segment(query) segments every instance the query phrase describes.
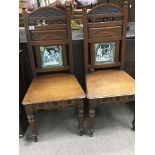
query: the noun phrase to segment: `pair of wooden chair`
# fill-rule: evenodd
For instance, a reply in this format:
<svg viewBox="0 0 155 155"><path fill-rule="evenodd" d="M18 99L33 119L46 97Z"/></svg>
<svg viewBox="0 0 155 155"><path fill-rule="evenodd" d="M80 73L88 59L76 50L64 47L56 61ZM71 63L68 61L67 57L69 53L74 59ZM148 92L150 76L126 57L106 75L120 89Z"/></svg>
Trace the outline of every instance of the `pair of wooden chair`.
<svg viewBox="0 0 155 155"><path fill-rule="evenodd" d="M71 14L69 8L65 12L59 9L50 7L43 7L36 10L29 14L27 14L25 10L23 12L26 34L28 42L29 53L32 70L34 78L22 102L25 107L28 119L32 132L33 140L37 141L36 119L34 113L38 110L42 109L49 110L66 107L67 106L78 106L79 134L83 136L84 126L84 100L87 96L89 103L89 126L90 136L93 136L93 131L95 116L95 108L98 104L116 102L126 102L134 100L134 81L127 73L123 71L125 58L125 44L127 20L127 5L122 9L114 5L104 4L94 8L89 12L85 9L83 9L84 40L85 74L86 88L87 90L85 95L85 93L76 79L74 75L73 60L71 26Z"/></svg>

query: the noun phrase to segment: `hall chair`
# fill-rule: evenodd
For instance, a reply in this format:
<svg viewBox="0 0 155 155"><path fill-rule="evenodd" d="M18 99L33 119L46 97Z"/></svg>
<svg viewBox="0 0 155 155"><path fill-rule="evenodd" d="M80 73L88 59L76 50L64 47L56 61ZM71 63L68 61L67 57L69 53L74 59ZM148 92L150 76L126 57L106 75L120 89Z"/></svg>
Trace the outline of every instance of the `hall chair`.
<svg viewBox="0 0 155 155"><path fill-rule="evenodd" d="M34 115L37 110L47 110L60 109L65 107L74 106L78 107L78 120L80 135L84 134L83 133L83 109L85 94L77 80L74 75L73 61L72 40L71 31L70 16L71 14L69 9L65 12L57 8L49 7L43 7L34 11L29 14L27 14L26 10L23 10L23 14L26 34L28 45L29 56L33 74L33 79L25 96L22 102L25 107L30 127L32 131L32 136L34 141L37 142L37 131L35 115Z"/></svg>
<svg viewBox="0 0 155 155"><path fill-rule="evenodd" d="M102 104L117 103L124 103L134 101L135 97L135 93L134 86L135 88L134 80L131 76L124 71L125 58L126 38L126 32L128 15L127 14L128 10L128 6L125 1L123 9L113 4L102 4L95 7L91 10L88 13L86 9L83 9L83 24L84 32L83 30L84 40L84 49L85 71L86 94L89 104L89 132L90 136L93 136L95 119L95 109L98 105ZM134 120L133 123L134 126Z"/></svg>

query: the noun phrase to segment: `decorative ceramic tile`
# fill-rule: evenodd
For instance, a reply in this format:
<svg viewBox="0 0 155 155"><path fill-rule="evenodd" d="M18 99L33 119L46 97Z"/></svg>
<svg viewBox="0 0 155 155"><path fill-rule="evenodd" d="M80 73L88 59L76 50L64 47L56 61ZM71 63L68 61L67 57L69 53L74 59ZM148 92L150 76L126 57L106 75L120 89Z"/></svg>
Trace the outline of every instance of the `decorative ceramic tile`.
<svg viewBox="0 0 155 155"><path fill-rule="evenodd" d="M92 4L96 4L97 2L97 0L78 0L76 1L80 3L84 6L91 5Z"/></svg>
<svg viewBox="0 0 155 155"><path fill-rule="evenodd" d="M95 53L95 58L94 56L95 60L95 64L99 64L112 63L114 62L115 52L115 42L105 42L101 43L95 43L95 48L94 46L95 50L94 49Z"/></svg>
<svg viewBox="0 0 155 155"><path fill-rule="evenodd" d="M46 67L57 66L61 66L63 65L62 54L62 45L52 45L48 46L40 46L41 60L42 67Z"/></svg>

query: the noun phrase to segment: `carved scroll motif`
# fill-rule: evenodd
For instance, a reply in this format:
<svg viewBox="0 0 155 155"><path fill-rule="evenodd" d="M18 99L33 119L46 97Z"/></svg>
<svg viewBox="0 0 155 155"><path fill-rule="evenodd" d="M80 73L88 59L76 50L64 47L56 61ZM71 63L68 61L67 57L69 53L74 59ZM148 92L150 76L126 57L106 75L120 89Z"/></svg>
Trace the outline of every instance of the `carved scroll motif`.
<svg viewBox="0 0 155 155"><path fill-rule="evenodd" d="M52 8L43 8L39 9L33 12L28 16L31 17L43 17L58 16L65 16L65 13L62 12L56 9Z"/></svg>
<svg viewBox="0 0 155 155"><path fill-rule="evenodd" d="M32 105L33 107L34 112L36 110L43 109L48 110L59 109L63 108L67 106L73 106L77 104L77 102L73 100L71 101L61 101L57 102L43 103Z"/></svg>
<svg viewBox="0 0 155 155"><path fill-rule="evenodd" d="M91 15L96 15L103 14L116 13L121 13L121 10L113 6L101 6L91 11L89 11L91 12L87 14Z"/></svg>
<svg viewBox="0 0 155 155"><path fill-rule="evenodd" d="M135 100L135 96L133 95L125 95L127 96L122 96L112 97L97 99L95 99L91 101L91 104L94 104L94 106L100 104L116 103L124 103L128 102L133 101Z"/></svg>

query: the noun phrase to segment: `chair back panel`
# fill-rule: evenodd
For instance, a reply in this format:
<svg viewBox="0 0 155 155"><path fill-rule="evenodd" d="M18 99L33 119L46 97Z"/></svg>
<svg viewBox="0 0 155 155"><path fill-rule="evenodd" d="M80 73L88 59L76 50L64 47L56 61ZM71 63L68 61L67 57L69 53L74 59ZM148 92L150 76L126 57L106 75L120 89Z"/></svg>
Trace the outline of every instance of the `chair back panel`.
<svg viewBox="0 0 155 155"><path fill-rule="evenodd" d="M47 7L43 7L36 10L29 14L24 10L23 12L25 27L28 43L29 49L29 53L34 76L35 76L39 73L44 73L52 71L60 71L64 70L65 71L70 70L68 71L73 72L73 63L72 46L71 25L70 23L71 17L70 9L67 9L66 12L63 11L57 8Z"/></svg>
<svg viewBox="0 0 155 155"><path fill-rule="evenodd" d="M95 7L87 13L87 9L83 9L83 15L84 35L85 65L85 71L87 72L91 70L92 71L95 69L100 68L102 69L110 67L112 68L115 67L119 67L123 68L124 66L125 54L125 39L126 35L127 17L127 4L126 2L123 9L113 4L102 4Z"/></svg>
<svg viewBox="0 0 155 155"><path fill-rule="evenodd" d="M60 28L59 30L57 29L55 30L45 30L47 31L41 30L31 31L30 33L32 41L36 41L41 40L39 41L50 40L65 40L69 39L67 37L67 31L64 29L61 30Z"/></svg>
<svg viewBox="0 0 155 155"><path fill-rule="evenodd" d="M102 38L109 37L118 36L118 37L122 35L122 27L120 26L115 27L117 26L113 27L103 27L93 28L89 28L88 37L91 39L96 38L100 38L98 37Z"/></svg>

